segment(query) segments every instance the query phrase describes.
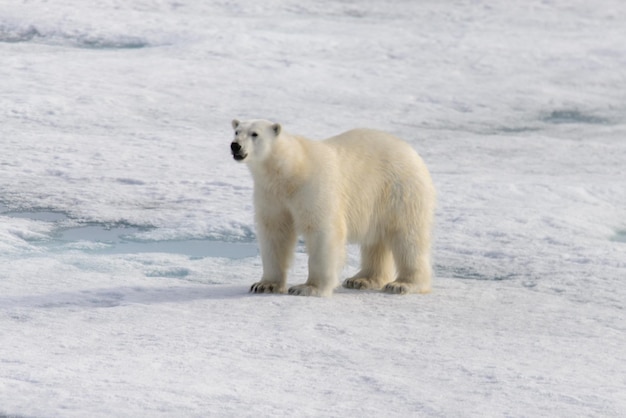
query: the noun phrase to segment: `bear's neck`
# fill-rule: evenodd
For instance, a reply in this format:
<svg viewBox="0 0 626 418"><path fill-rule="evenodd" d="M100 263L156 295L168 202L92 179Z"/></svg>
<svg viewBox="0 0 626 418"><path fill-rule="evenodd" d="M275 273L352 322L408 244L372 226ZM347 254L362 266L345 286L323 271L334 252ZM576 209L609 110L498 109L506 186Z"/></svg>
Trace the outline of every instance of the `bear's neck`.
<svg viewBox="0 0 626 418"><path fill-rule="evenodd" d="M277 196L290 195L299 189L301 185L309 175L310 160L306 157L308 152L307 147L308 140L302 138L288 135L283 133L275 141L272 148L272 154L257 166L251 169L255 182L255 187L266 190Z"/></svg>

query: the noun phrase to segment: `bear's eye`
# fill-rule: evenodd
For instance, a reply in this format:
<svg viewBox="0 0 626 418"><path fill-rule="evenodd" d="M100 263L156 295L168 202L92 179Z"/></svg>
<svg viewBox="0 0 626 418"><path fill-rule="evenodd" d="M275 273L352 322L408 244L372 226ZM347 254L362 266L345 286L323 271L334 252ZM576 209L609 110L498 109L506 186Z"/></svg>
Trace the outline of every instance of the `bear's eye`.
<svg viewBox="0 0 626 418"><path fill-rule="evenodd" d="M252 132L251 135L254 139L255 138L259 136L258 135L256 132Z"/></svg>

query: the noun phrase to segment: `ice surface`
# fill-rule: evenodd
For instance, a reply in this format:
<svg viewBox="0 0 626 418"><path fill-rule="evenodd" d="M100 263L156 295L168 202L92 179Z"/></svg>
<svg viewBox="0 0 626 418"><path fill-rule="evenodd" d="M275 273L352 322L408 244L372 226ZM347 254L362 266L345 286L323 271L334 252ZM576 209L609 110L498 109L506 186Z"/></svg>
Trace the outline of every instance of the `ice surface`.
<svg viewBox="0 0 626 418"><path fill-rule="evenodd" d="M197 239L181 240L151 241L140 239L141 234L150 231L129 225L109 225L92 223L73 227L64 227L65 221L69 221L68 216L63 213L47 211L24 211L14 212L6 211L6 207L0 205L0 213L4 211L4 215L16 218L29 219L53 223L49 236L45 237L38 236L33 242L38 242L41 247L56 252L71 249L83 250L95 254L130 254L151 252L180 254L195 258L202 257L217 257L240 258L256 256L258 253L256 244L250 243L238 243Z"/></svg>
<svg viewBox="0 0 626 418"><path fill-rule="evenodd" d="M98 1L0 1L0 360L0 414L27 416L610 416L626 416L625 232L626 228L626 5L617 0L453 2L374 1L224 1L110 0ZM331 299L247 295L247 289L262 273L254 234L251 177L229 154L231 118L275 118L289 131L320 139L360 125L386 130L410 141L429 165L439 194L434 248L436 277L432 295L400 297L339 289ZM297 251L289 283L304 282L307 270L305 253ZM358 249L350 246L344 276L358 269Z"/></svg>

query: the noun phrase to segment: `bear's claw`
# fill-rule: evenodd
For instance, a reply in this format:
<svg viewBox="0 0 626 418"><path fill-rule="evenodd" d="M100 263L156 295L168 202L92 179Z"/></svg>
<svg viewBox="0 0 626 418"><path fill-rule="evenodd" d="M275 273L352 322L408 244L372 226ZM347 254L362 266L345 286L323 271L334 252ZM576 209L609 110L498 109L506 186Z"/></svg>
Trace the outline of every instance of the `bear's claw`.
<svg viewBox="0 0 626 418"><path fill-rule="evenodd" d="M373 280L372 279L360 277L361 278L353 278L355 277L344 280L343 284L342 284L344 288L353 289L363 290L380 289L380 285Z"/></svg>
<svg viewBox="0 0 626 418"><path fill-rule="evenodd" d="M305 296L321 296L318 288L310 285L302 284L303 285L298 285L290 287L288 292L290 295Z"/></svg>
<svg viewBox="0 0 626 418"><path fill-rule="evenodd" d="M405 295L409 293L411 293L411 288L409 284L407 283L400 283L396 281L397 282L393 282L386 284L383 290L386 293L392 293L398 295Z"/></svg>
<svg viewBox="0 0 626 418"><path fill-rule="evenodd" d="M398 294L403 294L416 293L425 294L430 293L431 289L429 285L423 286L414 283L401 281L396 280L384 286L383 290L385 293Z"/></svg>
<svg viewBox="0 0 626 418"><path fill-rule="evenodd" d="M258 282L253 284L250 288L249 293L284 293L284 291L281 287L279 283L265 282Z"/></svg>
<svg viewBox="0 0 626 418"><path fill-rule="evenodd" d="M383 290L385 293L398 294L406 294L410 293L410 288L408 284L404 283L393 282L384 286Z"/></svg>

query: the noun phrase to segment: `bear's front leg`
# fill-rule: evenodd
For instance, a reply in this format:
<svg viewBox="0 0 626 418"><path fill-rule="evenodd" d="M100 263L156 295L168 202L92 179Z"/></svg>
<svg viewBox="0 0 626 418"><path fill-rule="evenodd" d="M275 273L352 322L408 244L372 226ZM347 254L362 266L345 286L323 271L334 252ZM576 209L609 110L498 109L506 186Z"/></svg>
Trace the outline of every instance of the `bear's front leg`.
<svg viewBox="0 0 626 418"><path fill-rule="evenodd" d="M293 255L297 239L297 236L290 213L285 212L275 213L271 214L260 210L257 214L257 229L263 268L263 275L261 281L254 283L250 288L250 292L255 293L286 293L287 273L291 259Z"/></svg>
<svg viewBox="0 0 626 418"><path fill-rule="evenodd" d="M322 228L321 230L311 233L305 235L305 240L309 257L308 264L308 278L306 283L294 286L289 289L289 294L303 296L330 296L338 283L338 274L344 258L345 246L345 233L343 233L343 228Z"/></svg>

